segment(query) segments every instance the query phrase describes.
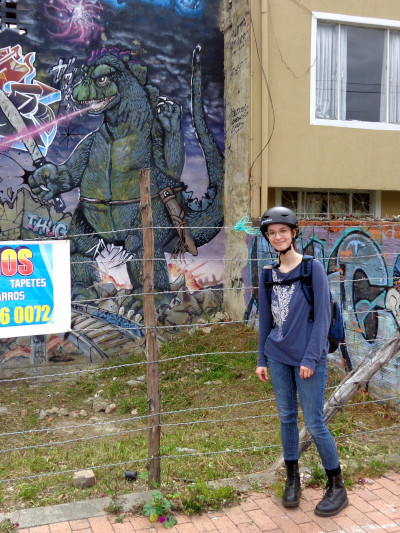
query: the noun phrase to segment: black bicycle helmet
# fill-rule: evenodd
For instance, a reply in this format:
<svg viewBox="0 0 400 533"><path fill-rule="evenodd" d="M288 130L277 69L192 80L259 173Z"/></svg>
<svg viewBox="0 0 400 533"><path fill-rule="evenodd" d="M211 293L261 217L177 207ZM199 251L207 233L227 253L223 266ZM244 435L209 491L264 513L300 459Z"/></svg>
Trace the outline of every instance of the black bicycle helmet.
<svg viewBox="0 0 400 533"><path fill-rule="evenodd" d="M269 225L274 224L284 224L289 226L294 229L298 230L298 219L296 215L293 211L285 207L279 206L268 209L263 215L261 219L260 226L260 230L264 237L268 240L267 232Z"/></svg>

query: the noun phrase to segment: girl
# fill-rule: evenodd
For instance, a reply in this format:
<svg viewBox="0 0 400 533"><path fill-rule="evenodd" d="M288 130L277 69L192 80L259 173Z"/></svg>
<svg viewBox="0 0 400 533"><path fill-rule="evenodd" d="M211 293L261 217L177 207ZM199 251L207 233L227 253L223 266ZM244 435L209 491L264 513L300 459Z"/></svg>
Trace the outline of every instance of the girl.
<svg viewBox="0 0 400 533"><path fill-rule="evenodd" d="M275 207L266 211L262 218L260 228L263 235L278 253L278 262L272 266L272 279L274 283L269 299L261 274L259 285L259 347L256 374L262 382L267 382L269 368L280 420L283 451L287 472L286 484L282 504L287 507L298 507L301 490L298 462L299 454L298 408L297 393L299 396L306 426L316 445L328 478L325 495L315 508L316 515L329 516L337 514L349 503L342 477L336 445L325 423L323 411L327 379L328 332L331 318L330 294L327 276L321 263L313 259L312 284L314 295L314 320L310 320L310 307L303 292L300 279L288 284L279 285L279 281L286 281L300 276L302 255L296 251L294 242L298 235L298 221L296 216L289 208Z"/></svg>

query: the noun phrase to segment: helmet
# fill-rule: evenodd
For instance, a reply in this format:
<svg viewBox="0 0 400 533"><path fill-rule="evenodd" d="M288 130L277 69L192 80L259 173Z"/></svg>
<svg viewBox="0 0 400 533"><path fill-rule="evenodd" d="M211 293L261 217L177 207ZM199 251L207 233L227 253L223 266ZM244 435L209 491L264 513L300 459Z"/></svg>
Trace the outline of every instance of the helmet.
<svg viewBox="0 0 400 533"><path fill-rule="evenodd" d="M267 235L266 235L269 225L278 223L287 225L294 229L298 230L298 219L294 212L288 208L279 206L268 209L262 216L260 226L260 230L264 237L267 238Z"/></svg>

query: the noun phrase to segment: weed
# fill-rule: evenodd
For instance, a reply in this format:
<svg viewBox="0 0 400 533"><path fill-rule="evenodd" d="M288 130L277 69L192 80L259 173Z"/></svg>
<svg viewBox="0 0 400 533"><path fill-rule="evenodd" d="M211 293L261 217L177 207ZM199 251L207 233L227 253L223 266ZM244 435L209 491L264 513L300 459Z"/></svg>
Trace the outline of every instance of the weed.
<svg viewBox="0 0 400 533"><path fill-rule="evenodd" d="M307 483L308 486L321 486L325 484L326 482L326 473L323 467L318 464L317 462L313 461L312 461L310 466L311 468L311 476Z"/></svg>
<svg viewBox="0 0 400 533"><path fill-rule="evenodd" d="M38 487L31 486L27 485L23 485L19 491L17 496L26 500L32 500L36 495L38 491Z"/></svg>
<svg viewBox="0 0 400 533"><path fill-rule="evenodd" d="M3 520L5 521L0 522L0 533L8 533L16 529L19 525L18 523L12 523L9 519Z"/></svg>
<svg viewBox="0 0 400 533"><path fill-rule="evenodd" d="M116 517L114 522L117 523L123 523L123 522L126 517L127 516L124 515Z"/></svg>
<svg viewBox="0 0 400 533"><path fill-rule="evenodd" d="M190 515L197 513L202 513L207 510L217 510L224 505L233 503L238 500L238 496L237 492L234 488L229 486L213 487L202 481L197 481L194 485L188 487L181 496L181 503L184 513Z"/></svg>
<svg viewBox="0 0 400 533"><path fill-rule="evenodd" d="M125 414L129 414L131 412L132 408L132 399L130 398L124 398L117 402L117 405L121 413Z"/></svg>
<svg viewBox="0 0 400 533"><path fill-rule="evenodd" d="M107 513L115 515L119 515L122 511L123 508L122 507L116 500L112 499L109 505L104 509Z"/></svg>
<svg viewBox="0 0 400 533"><path fill-rule="evenodd" d="M382 460L378 459L372 459L365 467L363 471L364 471L364 475L368 477L375 477L380 476L386 471L387 467L386 463Z"/></svg>
<svg viewBox="0 0 400 533"><path fill-rule="evenodd" d="M168 499L164 497L161 491L157 490L152 490L152 498L150 502L144 505L143 510L143 514L149 518L151 522L158 522L162 524L164 528L171 529L177 522L176 518L171 515L171 510L172 504Z"/></svg>
<svg viewBox="0 0 400 533"><path fill-rule="evenodd" d="M284 493L286 481L282 478L280 478L274 483L273 483L272 487L274 491L276 498L281 499L282 499Z"/></svg>

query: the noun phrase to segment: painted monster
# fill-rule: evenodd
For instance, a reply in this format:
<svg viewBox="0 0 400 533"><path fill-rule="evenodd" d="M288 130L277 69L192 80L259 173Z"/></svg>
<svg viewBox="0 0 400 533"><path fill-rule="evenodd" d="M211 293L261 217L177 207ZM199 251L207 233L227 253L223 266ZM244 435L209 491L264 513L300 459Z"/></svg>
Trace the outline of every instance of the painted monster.
<svg viewBox="0 0 400 533"><path fill-rule="evenodd" d="M35 171L28 180L32 191L46 201L79 186L80 199L69 230L71 242L72 300L93 300L99 297L94 285L99 279L93 264L93 250L97 249L101 238L105 244L122 245L132 259L126 263L133 291L123 303L125 310L141 309L141 265L142 251L141 214L139 205L140 189L139 177L141 169L150 168L153 218L155 228L155 288L162 291L170 288L164 252L188 252L196 256L197 248L209 242L218 232L223 223L223 184L224 162L223 155L206 124L201 95L200 47L196 47L193 54L192 69L192 117L196 133L204 153L209 177L207 194L199 201L186 192L186 186L180 179L184 161L184 147L180 120L181 108L172 101L159 96L158 90L147 83L147 68L130 61L130 55L117 50L103 50L94 56L83 68L84 76L73 92L74 101L85 106L91 106L90 114L102 114L104 118L101 126L82 140L66 161L58 166L48 163Z"/></svg>

